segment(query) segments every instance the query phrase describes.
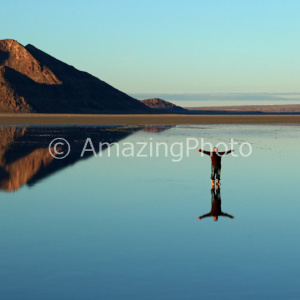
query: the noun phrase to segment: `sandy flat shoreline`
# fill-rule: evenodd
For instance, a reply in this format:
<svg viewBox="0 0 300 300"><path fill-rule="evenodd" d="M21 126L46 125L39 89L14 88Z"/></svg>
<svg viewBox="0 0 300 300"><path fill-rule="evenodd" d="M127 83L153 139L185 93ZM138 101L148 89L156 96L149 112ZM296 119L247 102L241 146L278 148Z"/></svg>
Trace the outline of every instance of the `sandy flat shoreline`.
<svg viewBox="0 0 300 300"><path fill-rule="evenodd" d="M300 115L207 115L175 114L169 114L145 115L141 114L115 115L85 115L63 114L14 114L7 113L3 114L0 114L0 125L74 125L123 124L181 124L280 124L300 124Z"/></svg>
<svg viewBox="0 0 300 300"><path fill-rule="evenodd" d="M192 112L202 113L205 112L209 114L210 113L219 113L217 112L224 113L250 113L254 114L261 113L274 113L278 114L283 113L300 113L300 104L287 104L283 105L250 105L228 106L219 106L213 107L215 106L199 107L186 107L184 108Z"/></svg>

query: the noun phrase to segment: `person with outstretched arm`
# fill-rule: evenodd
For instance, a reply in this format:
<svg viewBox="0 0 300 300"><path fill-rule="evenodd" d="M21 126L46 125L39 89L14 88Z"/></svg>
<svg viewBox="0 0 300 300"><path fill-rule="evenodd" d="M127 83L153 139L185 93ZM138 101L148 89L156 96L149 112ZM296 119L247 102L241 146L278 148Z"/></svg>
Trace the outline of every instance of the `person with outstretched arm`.
<svg viewBox="0 0 300 300"><path fill-rule="evenodd" d="M231 150L223 152L218 152L218 148L216 147L214 147L213 152L207 151L201 149L197 149L198 152L201 152L211 157L211 178L212 188L214 188L215 184L215 178L217 186L221 185L220 181L221 169L221 160L222 156L226 155L232 152L235 152L235 150Z"/></svg>
<svg viewBox="0 0 300 300"><path fill-rule="evenodd" d="M216 189L216 193L214 188L211 188L211 209L210 213L203 215L198 217L198 220L200 220L207 217L213 217L214 221L217 221L219 216L230 217L228 218L234 219L235 217L226 213L223 213L221 207L221 200L220 189L217 185Z"/></svg>

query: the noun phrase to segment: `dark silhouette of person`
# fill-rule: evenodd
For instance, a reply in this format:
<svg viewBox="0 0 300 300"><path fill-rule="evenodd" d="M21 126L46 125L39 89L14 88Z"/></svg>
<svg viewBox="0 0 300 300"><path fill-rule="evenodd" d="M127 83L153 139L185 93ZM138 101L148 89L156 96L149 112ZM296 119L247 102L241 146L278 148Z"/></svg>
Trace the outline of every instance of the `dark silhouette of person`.
<svg viewBox="0 0 300 300"><path fill-rule="evenodd" d="M218 148L216 147L215 146L212 152L203 150L201 149L197 149L198 152L201 152L211 157L211 164L212 162L211 169L211 178L212 188L214 188L215 182L215 177L217 186L221 185L220 181L221 169L221 160L222 156L226 155L232 152L235 152L235 150L231 150L223 152L218 152Z"/></svg>
<svg viewBox="0 0 300 300"><path fill-rule="evenodd" d="M217 221L219 216L221 216L228 217L232 219L235 218L235 217L226 213L222 212L221 205L221 198L220 189L218 186L215 191L215 188L211 188L211 209L210 213L206 214L203 215L198 217L198 220L200 220L207 217L213 217L214 221Z"/></svg>

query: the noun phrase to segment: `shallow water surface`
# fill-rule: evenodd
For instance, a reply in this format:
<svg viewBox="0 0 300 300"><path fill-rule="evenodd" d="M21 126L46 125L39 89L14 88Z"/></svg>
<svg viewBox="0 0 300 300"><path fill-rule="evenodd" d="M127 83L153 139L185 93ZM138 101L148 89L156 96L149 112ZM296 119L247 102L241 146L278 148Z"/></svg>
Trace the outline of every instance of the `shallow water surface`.
<svg viewBox="0 0 300 300"><path fill-rule="evenodd" d="M59 127L2 127L0 145L0 208L1 214L0 299L254 299L299 299L300 264L298 258L300 247L298 239L300 223L299 216L299 166L300 126L213 125L177 126L114 126ZM197 218L211 212L212 194L210 180L210 158L202 155L194 149L189 151L186 146L195 147L196 141L217 144L222 151L232 138L235 142L236 157L229 155L222 158L221 187L213 196L213 203L233 218L221 216L215 222L213 217ZM67 153L67 144L58 144L54 153L54 144L48 146L54 138L64 138L70 145L70 154L61 160L59 155ZM242 148L248 157L241 156L240 145L249 142L253 153L246 144ZM110 148L104 142L117 143ZM157 150L158 143L166 144Z"/></svg>

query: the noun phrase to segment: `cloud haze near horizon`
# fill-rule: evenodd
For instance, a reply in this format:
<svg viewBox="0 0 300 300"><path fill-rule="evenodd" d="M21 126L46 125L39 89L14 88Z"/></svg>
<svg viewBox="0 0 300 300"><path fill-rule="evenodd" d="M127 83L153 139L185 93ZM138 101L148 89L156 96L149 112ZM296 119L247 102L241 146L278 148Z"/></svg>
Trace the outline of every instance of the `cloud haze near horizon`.
<svg viewBox="0 0 300 300"><path fill-rule="evenodd" d="M294 101L292 100L299 101L300 99L300 93L184 93L180 94L162 93L130 93L131 96L135 98L140 100L152 98L159 98L170 101L172 100L189 101L193 100L197 101L218 100L225 100L242 101L244 100L248 101L255 100L270 100L277 101L281 100Z"/></svg>

